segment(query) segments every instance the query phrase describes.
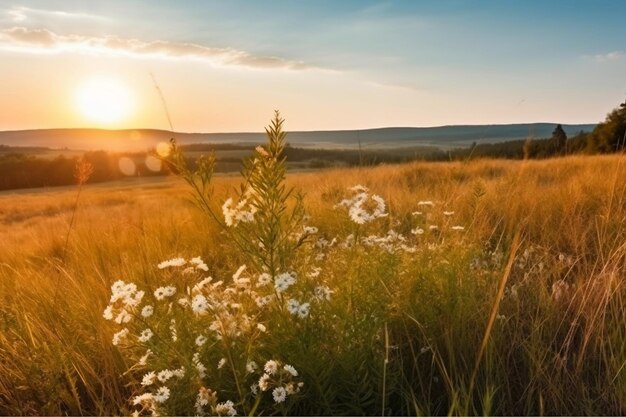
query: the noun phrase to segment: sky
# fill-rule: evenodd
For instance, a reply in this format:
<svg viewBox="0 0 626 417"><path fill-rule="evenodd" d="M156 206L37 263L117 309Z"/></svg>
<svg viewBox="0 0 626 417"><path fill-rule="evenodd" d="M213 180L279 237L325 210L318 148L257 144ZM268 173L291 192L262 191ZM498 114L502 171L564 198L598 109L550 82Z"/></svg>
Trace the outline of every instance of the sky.
<svg viewBox="0 0 626 417"><path fill-rule="evenodd" d="M281 111L287 130L361 129L394 126L425 126L543 122L566 123L596 123L626 98L626 2L619 0L524 1L442 0L389 1L321 0L211 1L119 0L95 1L44 0L0 0L0 130L79 127L171 129L183 132L223 132L262 131L276 109Z"/></svg>

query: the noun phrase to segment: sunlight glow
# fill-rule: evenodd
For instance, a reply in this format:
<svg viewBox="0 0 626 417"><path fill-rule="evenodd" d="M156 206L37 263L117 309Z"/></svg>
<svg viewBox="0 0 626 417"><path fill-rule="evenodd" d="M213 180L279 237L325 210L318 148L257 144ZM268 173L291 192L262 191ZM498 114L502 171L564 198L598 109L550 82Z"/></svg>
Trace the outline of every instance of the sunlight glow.
<svg viewBox="0 0 626 417"><path fill-rule="evenodd" d="M120 122L129 117L133 109L133 99L129 90L118 80L111 78L94 78L86 81L78 88L76 95L76 105L81 114L91 121L103 124L111 124Z"/></svg>

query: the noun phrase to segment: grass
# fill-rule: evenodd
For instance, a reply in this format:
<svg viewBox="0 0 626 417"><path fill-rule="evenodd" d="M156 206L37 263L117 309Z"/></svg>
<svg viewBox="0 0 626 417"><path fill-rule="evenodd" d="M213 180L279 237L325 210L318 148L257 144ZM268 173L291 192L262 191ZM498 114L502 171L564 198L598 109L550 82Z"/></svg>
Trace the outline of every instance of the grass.
<svg viewBox="0 0 626 417"><path fill-rule="evenodd" d="M411 164L361 169L342 169L287 175L286 184L304 193L303 205L311 219L306 223L319 229L310 242L320 237L345 243L351 233L361 239L373 234L384 237L391 228L406 237L416 251L385 250L378 244L324 249L325 259L315 260L320 250L307 243L291 258L299 279L293 290L301 299L321 282L333 291L330 301L312 305L310 317L301 320L278 306L254 317L268 326L268 335L247 340L232 348L216 347L205 354L209 374L203 383L218 393L219 401L233 399L238 412L293 414L397 414L410 415L455 414L624 414L626 410L626 328L624 279L626 200L623 156L578 156L542 161L483 161ZM214 278L232 282L232 274L246 262L250 278L258 273L218 226L191 202L188 187L176 178L127 186L84 186L66 252L62 257L77 190L0 194L0 414L115 414L133 411L129 399L143 391L140 383L144 370L132 368L136 360L132 347L112 346L111 337L118 328L102 318L114 282L120 279L148 290L178 279L156 268L159 262L179 256L189 259L200 254ZM304 385L301 392L282 404L273 403L271 394L251 398L247 386L258 379L234 368L252 355L261 365L270 358L295 366ZM345 209L333 208L358 183L385 199L389 215L360 226L351 221ZM164 413L193 414L198 381L193 379L184 387L173 388ZM216 177L210 204L216 213L242 180L238 177ZM217 362L225 351L232 371L217 370ZM323 268L318 278L304 278L313 267ZM434 201L434 207L418 206L418 201ZM453 225L465 226L463 232L449 229ZM420 236L410 233L418 227L425 231ZM203 324L190 320L189 330Z"/></svg>

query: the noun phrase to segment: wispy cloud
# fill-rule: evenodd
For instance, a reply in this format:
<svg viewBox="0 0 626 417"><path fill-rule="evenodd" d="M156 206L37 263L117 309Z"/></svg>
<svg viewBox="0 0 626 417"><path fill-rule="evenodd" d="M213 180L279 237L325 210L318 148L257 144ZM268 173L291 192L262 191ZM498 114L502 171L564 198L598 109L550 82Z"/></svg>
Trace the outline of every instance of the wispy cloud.
<svg viewBox="0 0 626 417"><path fill-rule="evenodd" d="M294 70L321 69L299 61L286 59L280 57L255 55L248 52L232 48L211 47L194 43L185 43L162 40L147 41L131 38L126 38L114 36L100 36L66 35L58 34L47 29L32 29L24 27L14 27L9 29L0 30L0 48L33 53L59 53L66 52L81 53L126 55L138 57L150 57L172 59L189 59L206 61L215 65L235 66L262 69L283 69Z"/></svg>
<svg viewBox="0 0 626 417"><path fill-rule="evenodd" d="M601 54L597 54L593 56L593 59L599 62L615 61L623 59L626 55L623 51L612 51L607 53Z"/></svg>
<svg viewBox="0 0 626 417"><path fill-rule="evenodd" d="M39 9L20 6L13 7L5 11L11 21L16 23L25 22L37 17L37 19L53 17L60 18L90 20L88 19L97 20L106 20L106 17L80 12L72 12L56 10Z"/></svg>

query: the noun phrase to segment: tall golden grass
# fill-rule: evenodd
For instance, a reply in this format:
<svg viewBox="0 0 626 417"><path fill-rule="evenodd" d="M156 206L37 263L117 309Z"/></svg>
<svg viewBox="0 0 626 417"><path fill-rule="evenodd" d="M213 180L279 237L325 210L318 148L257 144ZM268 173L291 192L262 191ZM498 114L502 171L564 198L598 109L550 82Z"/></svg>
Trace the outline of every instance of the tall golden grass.
<svg viewBox="0 0 626 417"><path fill-rule="evenodd" d="M432 253L445 261L434 266L425 257L422 271L419 266L384 299L403 318L371 324L384 330L385 358L397 365L371 377L381 377L382 397L372 405L361 394L331 396L320 388L310 395L315 403L294 409L294 413L389 413L462 414L485 413L510 414L622 414L626 412L626 323L624 277L626 246L626 165L621 155L607 156L577 156L541 161L484 161L428 163L332 170L288 175L287 183L305 194L304 204L313 224L329 237L348 230L345 213L332 208L353 184L363 184L384 198L389 206L387 225L409 236L418 200L432 200L438 209L454 211L450 222L464 226L457 253ZM225 267L236 264L235 255L228 252L216 225L206 219L188 198L188 189L175 177L143 183L84 186L64 259L62 259L77 189L0 193L0 414L115 414L127 409L132 389L123 373L131 365L110 342L110 331L102 318L111 284L119 278L147 284L155 278L157 262L176 256L202 256L207 263ZM521 239L496 322L485 346L481 347L506 261L493 267L483 282L470 282L480 275L463 275L473 258L498 251L508 256L515 234ZM385 290L378 282L384 267L365 260L367 272L359 271L364 291ZM216 177L215 208L219 207L240 180L236 177ZM341 375L361 375L359 356ZM563 282L562 296L555 295L556 282ZM432 354L419 353L426 345Z"/></svg>

